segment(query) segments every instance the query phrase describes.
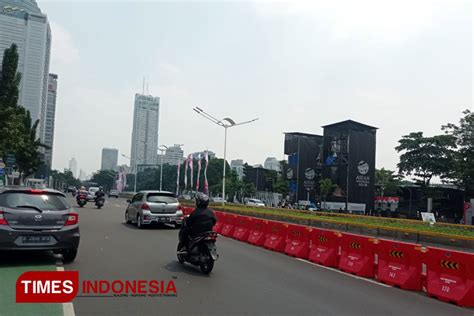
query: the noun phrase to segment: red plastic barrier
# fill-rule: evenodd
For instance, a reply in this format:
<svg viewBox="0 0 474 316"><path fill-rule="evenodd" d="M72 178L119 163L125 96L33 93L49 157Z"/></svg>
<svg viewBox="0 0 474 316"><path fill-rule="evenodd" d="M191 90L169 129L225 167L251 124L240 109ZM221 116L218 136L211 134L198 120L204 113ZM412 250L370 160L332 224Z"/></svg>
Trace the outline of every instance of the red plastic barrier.
<svg viewBox="0 0 474 316"><path fill-rule="evenodd" d="M221 233L222 229L224 225L225 220L225 216L226 216L224 212L216 211L214 211L217 221L215 226L213 227L213 231L217 233Z"/></svg>
<svg viewBox="0 0 474 316"><path fill-rule="evenodd" d="M309 256L309 260L315 263L330 267L338 267L339 259L339 249L340 245L341 233L333 231L322 229L312 228L310 239L311 239L311 243Z"/></svg>
<svg viewBox="0 0 474 316"><path fill-rule="evenodd" d="M442 301L453 302L460 306L469 307L474 307L474 254L437 248L428 246L425 261L427 268L427 294Z"/></svg>
<svg viewBox="0 0 474 316"><path fill-rule="evenodd" d="M184 216L190 215L194 210L194 208L192 207L186 207L182 206L181 208Z"/></svg>
<svg viewBox="0 0 474 316"><path fill-rule="evenodd" d="M247 216L237 216L235 227L233 235L233 238L240 241L247 241L249 235L252 218Z"/></svg>
<svg viewBox="0 0 474 316"><path fill-rule="evenodd" d="M221 231L221 235L228 237L232 237L235 227L237 216L238 215L230 214L226 214L224 222L224 224Z"/></svg>
<svg viewBox="0 0 474 316"><path fill-rule="evenodd" d="M416 244L407 243L380 239L376 246L376 252L378 256L378 265L376 278L381 282L408 290L413 290L422 291L422 253L420 252L421 246Z"/></svg>
<svg viewBox="0 0 474 316"><path fill-rule="evenodd" d="M252 218L249 235L247 242L253 245L263 247L265 242L267 232L268 232L268 222L269 221L256 218Z"/></svg>
<svg viewBox="0 0 474 316"><path fill-rule="evenodd" d="M304 259L308 259L309 254L310 238L310 232L311 228L306 226L292 224L288 224L286 245L284 251L286 254L295 257Z"/></svg>
<svg viewBox="0 0 474 316"><path fill-rule="evenodd" d="M264 247L271 250L279 252L284 252L285 246L286 246L287 230L289 225L285 223L273 221L268 221L268 232L265 240Z"/></svg>
<svg viewBox="0 0 474 316"><path fill-rule="evenodd" d="M339 264L339 269L343 271L365 277L374 277L375 273L374 265L375 249L374 245L375 239L363 236L345 233L342 233L341 242L341 254Z"/></svg>

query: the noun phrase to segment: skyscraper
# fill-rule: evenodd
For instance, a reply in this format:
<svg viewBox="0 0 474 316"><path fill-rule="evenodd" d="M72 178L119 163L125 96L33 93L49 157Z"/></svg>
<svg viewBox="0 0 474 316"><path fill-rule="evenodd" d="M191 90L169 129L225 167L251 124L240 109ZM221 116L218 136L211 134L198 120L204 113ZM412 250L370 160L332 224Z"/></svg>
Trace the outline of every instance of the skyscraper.
<svg viewBox="0 0 474 316"><path fill-rule="evenodd" d="M184 153L180 145L174 144L176 145L167 148L164 155L161 159L163 159L163 164L175 165L180 161L182 162L184 159Z"/></svg>
<svg viewBox="0 0 474 316"><path fill-rule="evenodd" d="M134 112L131 151L131 164L132 172L135 172L135 166L138 164L156 164L157 162L158 139L159 121L159 113L160 101L159 97L155 97L150 95L137 94L135 96Z"/></svg>
<svg viewBox="0 0 474 316"><path fill-rule="evenodd" d="M74 177L77 177L77 161L74 157L70 159L69 164L69 169L72 173Z"/></svg>
<svg viewBox="0 0 474 316"><path fill-rule="evenodd" d="M281 168L280 167L280 162L274 157L267 157L264 163L264 168L270 170L278 171L279 172Z"/></svg>
<svg viewBox="0 0 474 316"><path fill-rule="evenodd" d="M56 106L57 86L57 82L58 76L55 74L49 74L48 92L47 99L46 115L45 119L44 128L44 144L50 147L49 149L45 149L45 163L50 169L52 164L52 154L54 139L55 113Z"/></svg>
<svg viewBox="0 0 474 316"><path fill-rule="evenodd" d="M101 170L113 170L117 171L118 155L118 149L108 148L104 148L103 147L102 152Z"/></svg>
<svg viewBox="0 0 474 316"><path fill-rule="evenodd" d="M35 0L0 0L0 60L3 59L4 50L10 47L13 43L17 45L19 57L18 70L22 75L20 86L19 104L29 110L31 114L32 121L40 120L39 131L38 135L43 141L45 133L45 122L47 114L47 95L49 68L51 39L51 33L47 17L40 10Z"/></svg>

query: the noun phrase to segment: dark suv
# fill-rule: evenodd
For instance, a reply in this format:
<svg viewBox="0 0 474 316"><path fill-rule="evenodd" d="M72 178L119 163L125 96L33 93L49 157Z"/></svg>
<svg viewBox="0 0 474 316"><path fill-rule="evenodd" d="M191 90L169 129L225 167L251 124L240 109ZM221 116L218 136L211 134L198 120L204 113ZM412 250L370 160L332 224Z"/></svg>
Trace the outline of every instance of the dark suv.
<svg viewBox="0 0 474 316"><path fill-rule="evenodd" d="M52 250L56 253L62 253L65 264L74 261L76 257L80 238L78 219L78 215L71 207L62 193L54 190L46 189L40 190L22 187L15 187L0 187L0 250Z"/></svg>

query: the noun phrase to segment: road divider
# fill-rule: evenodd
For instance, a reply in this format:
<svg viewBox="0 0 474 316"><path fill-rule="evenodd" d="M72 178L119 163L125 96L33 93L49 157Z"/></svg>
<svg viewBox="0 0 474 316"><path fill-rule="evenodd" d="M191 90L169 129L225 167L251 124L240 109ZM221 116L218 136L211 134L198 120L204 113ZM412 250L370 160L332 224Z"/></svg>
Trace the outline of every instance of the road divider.
<svg viewBox="0 0 474 316"><path fill-rule="evenodd" d="M287 231L289 224L280 222L272 221L268 221L268 232L264 244L264 248L278 252L283 253L285 249L287 236Z"/></svg>
<svg viewBox="0 0 474 316"><path fill-rule="evenodd" d="M264 220L256 218L252 218L249 235L247 242L253 245L263 247L266 239L266 236L268 232L269 222L266 220Z"/></svg>
<svg viewBox="0 0 474 316"><path fill-rule="evenodd" d="M375 249L374 244L376 243L377 239L364 236L346 233L342 233L340 248L341 248L341 254L339 262L339 269L346 272L355 274L359 276L373 278L375 274Z"/></svg>
<svg viewBox="0 0 474 316"><path fill-rule="evenodd" d="M383 283L399 287L403 289L421 291L422 289L422 264L424 257L423 249L420 245L409 243L380 239L376 246L376 253L378 257L377 273L376 278Z"/></svg>
<svg viewBox="0 0 474 316"><path fill-rule="evenodd" d="M311 242L310 247L309 260L312 262L323 265L329 267L338 267L339 263L339 253L341 233L329 230L321 229L311 228L310 241Z"/></svg>
<svg viewBox="0 0 474 316"><path fill-rule="evenodd" d="M298 225L294 224L289 224L287 230L287 238L286 245L284 250L285 254L298 258L304 259L308 259L309 255L310 245L310 234L311 228L307 226Z"/></svg>
<svg viewBox="0 0 474 316"><path fill-rule="evenodd" d="M215 211L218 222L213 230L225 236L229 237L271 250L327 267L337 268L341 271L352 274L358 277L374 279L381 283L407 290L421 291L426 289L428 295L442 301L451 302L464 307L474 307L474 254L432 247L425 248L418 244L382 239L301 225L293 224L222 212ZM423 272L423 266L426 266L426 276Z"/></svg>
<svg viewBox="0 0 474 316"><path fill-rule="evenodd" d="M238 216L235 220L235 227L233 235L233 238L240 241L247 241L248 239L249 234L251 226L251 223L253 219L251 217L243 216Z"/></svg>
<svg viewBox="0 0 474 316"><path fill-rule="evenodd" d="M455 303L460 306L469 307L474 307L474 257L472 254L458 251L454 251L428 246L425 259L427 270L427 294L442 301Z"/></svg>

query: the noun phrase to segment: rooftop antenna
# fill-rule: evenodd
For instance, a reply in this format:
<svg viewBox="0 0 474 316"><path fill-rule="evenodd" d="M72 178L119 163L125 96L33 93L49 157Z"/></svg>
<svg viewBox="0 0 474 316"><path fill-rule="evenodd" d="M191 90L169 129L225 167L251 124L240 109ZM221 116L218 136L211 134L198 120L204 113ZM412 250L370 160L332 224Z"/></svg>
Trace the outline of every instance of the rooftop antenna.
<svg viewBox="0 0 474 316"><path fill-rule="evenodd" d="M143 77L142 92L143 96L145 93L145 77Z"/></svg>
<svg viewBox="0 0 474 316"><path fill-rule="evenodd" d="M149 82L147 82L146 86L146 90L148 96L149 94Z"/></svg>

